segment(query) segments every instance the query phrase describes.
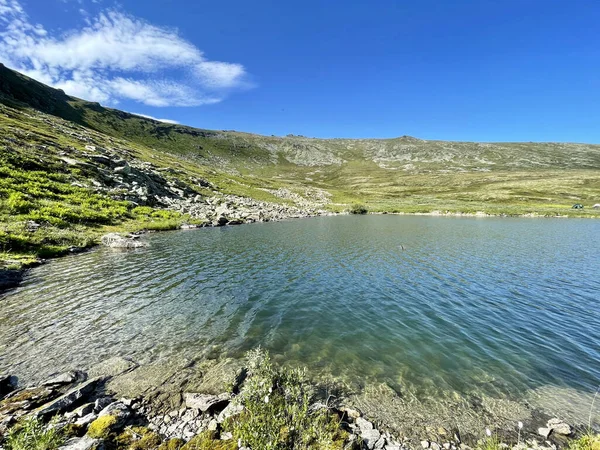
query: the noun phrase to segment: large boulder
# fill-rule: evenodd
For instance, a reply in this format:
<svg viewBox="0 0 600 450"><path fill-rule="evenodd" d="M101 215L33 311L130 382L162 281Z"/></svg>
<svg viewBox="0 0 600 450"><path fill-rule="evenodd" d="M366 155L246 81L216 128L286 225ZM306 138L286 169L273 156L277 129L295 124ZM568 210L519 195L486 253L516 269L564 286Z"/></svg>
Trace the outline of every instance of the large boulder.
<svg viewBox="0 0 600 450"><path fill-rule="evenodd" d="M40 407L36 411L36 413L41 416L47 416L52 415L66 411L78 402L93 393L100 382L105 380L103 378L94 378L72 389L66 393Z"/></svg>
<svg viewBox="0 0 600 450"><path fill-rule="evenodd" d="M230 396L227 394L214 395L195 393L186 393L184 395L186 407L190 408L197 409L203 412L218 410L226 407L230 400Z"/></svg>

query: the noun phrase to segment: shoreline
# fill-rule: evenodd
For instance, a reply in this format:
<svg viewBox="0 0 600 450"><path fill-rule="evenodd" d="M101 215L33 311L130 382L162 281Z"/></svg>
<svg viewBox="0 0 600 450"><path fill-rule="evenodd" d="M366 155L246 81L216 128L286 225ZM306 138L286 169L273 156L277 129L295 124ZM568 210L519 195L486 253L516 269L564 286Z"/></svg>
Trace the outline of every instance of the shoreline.
<svg viewBox="0 0 600 450"><path fill-rule="evenodd" d="M76 446L91 442L97 445L117 441L117 437L134 430L133 443L148 433L155 434L154 442L192 442L199 435L209 433L214 441L233 441L228 449L245 447L235 441L236 426L230 423L240 416L244 421L243 411L253 406L246 401L253 389L264 390L271 397L272 388L253 381L263 376L263 363L256 367L248 355L246 361L232 364L227 360L217 362L209 369L189 365L164 376L162 384L148 382L156 374L150 366L142 366L127 358L113 357L85 371L74 369L64 373L57 373L42 382L27 386L18 386L15 377L7 376L0 377L0 446L2 437L24 417L36 417L46 421L56 415L58 425L72 433L64 450L103 448ZM484 448L490 439L505 445L493 449L522 450L528 449L551 450L567 446L585 432L585 425L566 421L560 417L533 410L530 417L517 420L496 422L482 413L477 418L477 429L457 417L443 424L423 421L417 408L410 413L419 425L404 432L395 423L382 420L350 397L319 394L321 387L315 379L298 380L299 386L311 393L309 411L316 415L323 413L334 420L343 436L341 449L394 450L468 450ZM117 446L116 449L157 449L158 443L150 447ZM276 367L265 372L277 379L283 369ZM118 420L105 425L103 416L115 416ZM261 417L262 422L269 423L270 417ZM97 431L101 424L103 432Z"/></svg>
<svg viewBox="0 0 600 450"><path fill-rule="evenodd" d="M156 230L140 230L133 233L141 235L158 232L190 230L204 228L217 228L227 226L248 225L257 223L280 222L289 220L350 215L385 215L408 216L447 217L492 218L508 218L561 219L599 219L600 215L579 216L563 215L545 215L533 213L519 214L509 214L503 213L493 214L482 212L455 212L436 210L428 212L399 212L375 211L364 214L354 214L347 212L339 212L324 210L316 210L308 214L301 216L295 215L281 216L276 219L255 221L256 220L236 220L224 223L214 222L206 222L199 225L183 223L177 228ZM71 248L65 253L50 258L41 258L17 268L0 268L0 294L19 286L27 271L46 263L54 259L86 252L103 246L100 241L91 246ZM117 234L128 234L124 227L115 227Z"/></svg>

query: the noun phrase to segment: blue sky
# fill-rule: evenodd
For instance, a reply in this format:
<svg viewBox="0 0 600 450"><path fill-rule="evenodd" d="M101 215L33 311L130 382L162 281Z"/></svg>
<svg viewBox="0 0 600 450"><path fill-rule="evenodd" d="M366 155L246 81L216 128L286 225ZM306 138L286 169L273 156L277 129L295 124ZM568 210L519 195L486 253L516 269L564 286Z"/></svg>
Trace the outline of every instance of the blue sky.
<svg viewBox="0 0 600 450"><path fill-rule="evenodd" d="M77 96L136 113L210 129L232 129L271 135L297 134L319 137L391 137L409 135L427 139L491 141L567 141L600 143L600 0L442 0L312 1L231 1L73 0L0 0L0 61Z"/></svg>

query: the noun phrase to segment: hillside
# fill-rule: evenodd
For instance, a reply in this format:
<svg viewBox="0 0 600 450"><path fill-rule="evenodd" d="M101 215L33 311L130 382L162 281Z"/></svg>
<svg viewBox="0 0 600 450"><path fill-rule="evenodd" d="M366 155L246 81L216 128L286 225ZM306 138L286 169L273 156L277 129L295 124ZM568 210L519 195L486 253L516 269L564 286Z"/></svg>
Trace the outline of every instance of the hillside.
<svg viewBox="0 0 600 450"><path fill-rule="evenodd" d="M299 136L271 137L233 131L214 131L163 123L74 98L0 65L0 249L5 265L17 265L21 262L92 245L105 231L176 228L183 223L218 224L278 219L347 210L352 204L363 203L374 212L463 212L470 213L599 216L590 206L600 202L600 145L539 143L483 143L428 141L405 136L394 139L316 139ZM573 203L585 204L584 210L571 210Z"/></svg>

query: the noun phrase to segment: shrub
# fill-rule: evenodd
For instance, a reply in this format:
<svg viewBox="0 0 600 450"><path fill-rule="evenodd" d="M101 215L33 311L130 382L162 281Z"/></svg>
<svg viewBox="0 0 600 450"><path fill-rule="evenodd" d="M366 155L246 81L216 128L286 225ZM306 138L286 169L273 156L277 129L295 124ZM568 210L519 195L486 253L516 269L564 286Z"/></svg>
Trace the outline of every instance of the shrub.
<svg viewBox="0 0 600 450"><path fill-rule="evenodd" d="M64 437L62 431L58 429L56 420L51 421L49 425L45 425L41 420L33 417L29 417L19 424L13 427L9 432L6 438L5 446L6 450L57 450L64 442Z"/></svg>
<svg viewBox="0 0 600 450"><path fill-rule="evenodd" d="M316 448L323 449L342 449L347 435L340 429L336 416L329 414L328 408L313 408L314 392L306 377L306 370L279 368L273 366L267 353L259 349L247 353L250 376L237 400L245 408L242 413L226 422L225 427L231 431L235 439L252 448L271 449L281 449L285 448L302 449Z"/></svg>
<svg viewBox="0 0 600 450"><path fill-rule="evenodd" d="M352 206L349 211L352 214L358 214L363 215L368 213L368 210L366 206L361 204L356 204Z"/></svg>

